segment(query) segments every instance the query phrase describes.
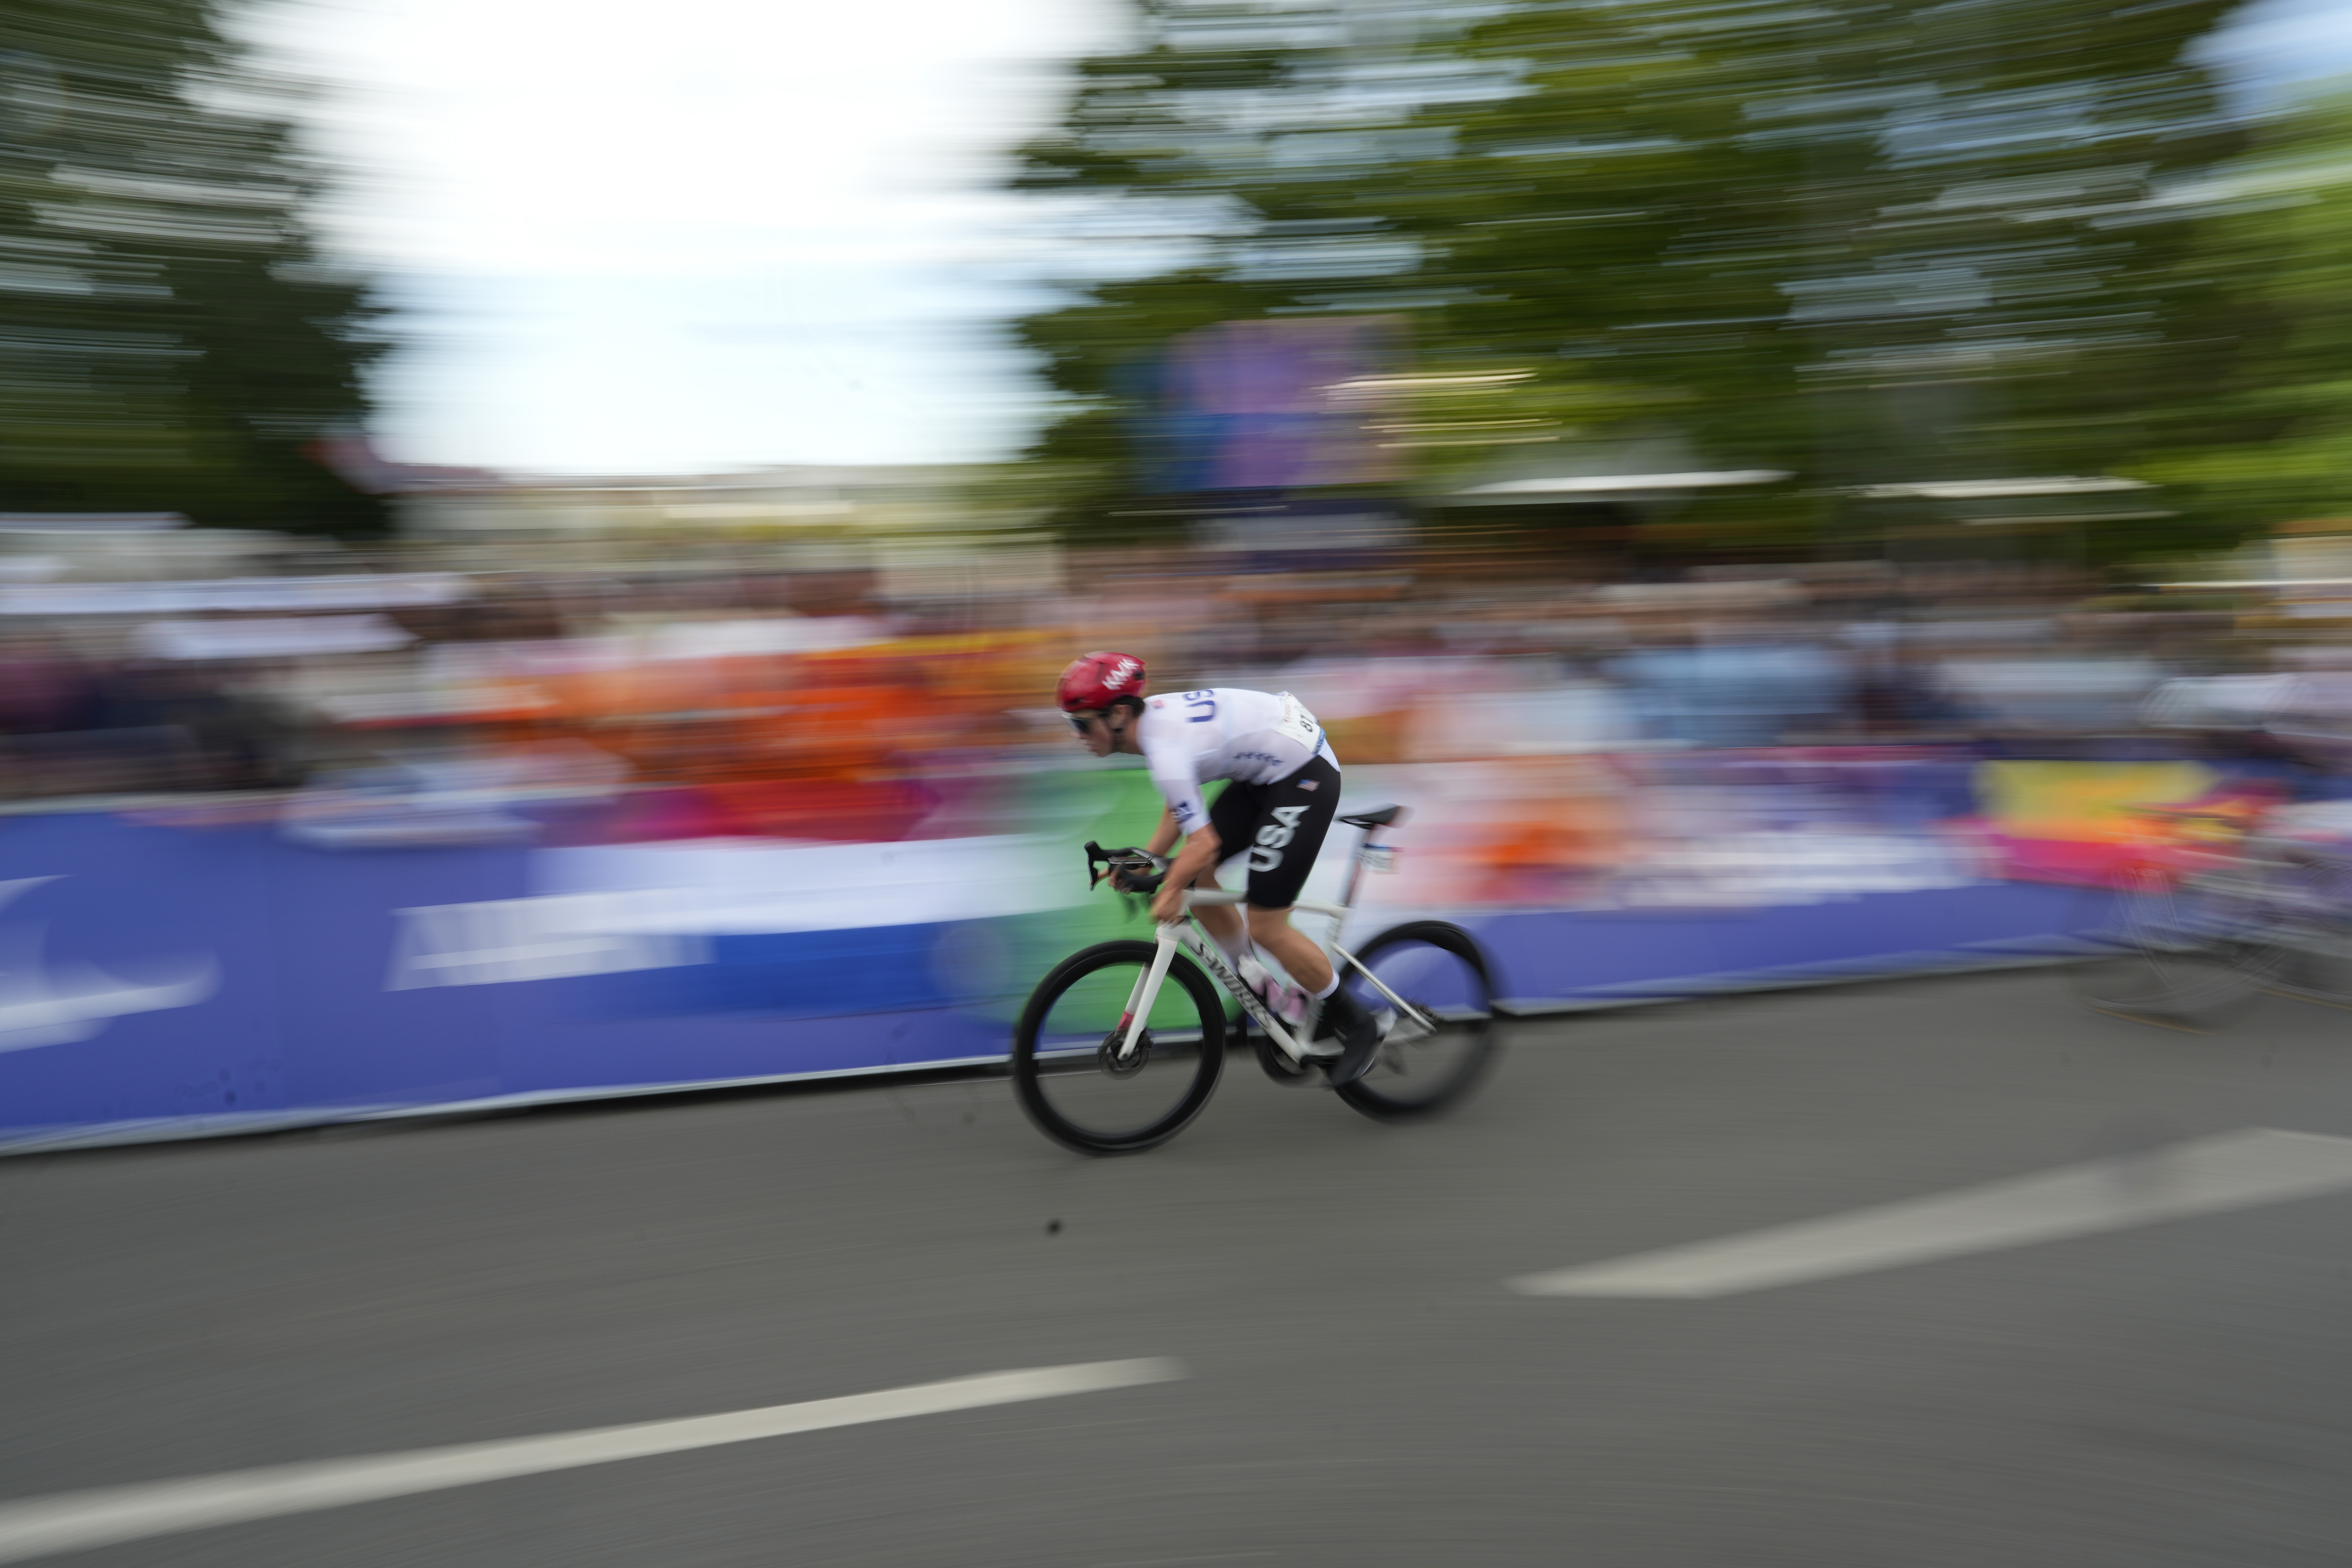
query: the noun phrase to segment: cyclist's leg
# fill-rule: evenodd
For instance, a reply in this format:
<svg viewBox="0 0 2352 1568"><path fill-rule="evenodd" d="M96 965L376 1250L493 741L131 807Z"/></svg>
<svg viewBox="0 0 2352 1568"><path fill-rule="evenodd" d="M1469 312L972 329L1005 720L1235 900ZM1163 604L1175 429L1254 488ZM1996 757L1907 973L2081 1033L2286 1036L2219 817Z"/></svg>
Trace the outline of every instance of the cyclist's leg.
<svg viewBox="0 0 2352 1568"><path fill-rule="evenodd" d="M1229 782L1210 806L1208 826L1218 835L1221 858L1230 859L1244 852L1256 827L1266 786ZM1193 911L1204 929L1236 963L1249 951L1250 940L1241 909L1234 905L1200 907ZM1221 890L1213 866L1194 879L1191 886L1205 890Z"/></svg>
<svg viewBox="0 0 2352 1568"><path fill-rule="evenodd" d="M1313 941L1289 924L1289 911L1297 900L1333 820L1341 784L1339 771L1318 756L1287 777L1259 788L1255 819L1247 825L1246 837L1225 839L1234 849L1247 848L1247 920L1253 940L1278 961L1300 986L1318 996L1330 989L1334 978L1328 959Z"/></svg>
<svg viewBox="0 0 2352 1568"><path fill-rule="evenodd" d="M1266 909L1252 905L1248 910L1250 936L1256 946L1277 961L1295 982L1310 995L1321 995L1329 986L1334 976L1327 957L1314 942L1289 923L1290 908Z"/></svg>
<svg viewBox="0 0 2352 1568"><path fill-rule="evenodd" d="M1341 777L1336 766L1319 755L1292 774L1266 787L1260 824L1251 840L1247 902L1253 933L1321 1004L1319 1033L1336 1037L1343 1049L1328 1066L1328 1080L1335 1088L1353 1083L1370 1069L1381 1041L1377 1021L1340 985L1328 961L1312 941L1288 925L1288 919L1335 815Z"/></svg>
<svg viewBox="0 0 2352 1568"><path fill-rule="evenodd" d="M1246 948L1247 941L1242 911L1236 905L1198 906L1192 911L1213 939L1231 956L1237 958ZM1195 878L1190 886L1207 892L1222 890L1213 867Z"/></svg>

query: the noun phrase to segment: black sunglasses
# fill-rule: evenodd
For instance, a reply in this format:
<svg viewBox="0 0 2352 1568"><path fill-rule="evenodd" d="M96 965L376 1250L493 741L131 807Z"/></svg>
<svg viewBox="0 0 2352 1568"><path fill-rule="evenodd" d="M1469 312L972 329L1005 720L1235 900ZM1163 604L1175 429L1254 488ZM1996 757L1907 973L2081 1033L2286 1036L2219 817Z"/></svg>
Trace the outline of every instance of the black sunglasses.
<svg viewBox="0 0 2352 1568"><path fill-rule="evenodd" d="M1095 719L1101 717L1099 713L1087 714L1070 713L1066 715L1075 733L1082 737L1088 733L1088 727Z"/></svg>

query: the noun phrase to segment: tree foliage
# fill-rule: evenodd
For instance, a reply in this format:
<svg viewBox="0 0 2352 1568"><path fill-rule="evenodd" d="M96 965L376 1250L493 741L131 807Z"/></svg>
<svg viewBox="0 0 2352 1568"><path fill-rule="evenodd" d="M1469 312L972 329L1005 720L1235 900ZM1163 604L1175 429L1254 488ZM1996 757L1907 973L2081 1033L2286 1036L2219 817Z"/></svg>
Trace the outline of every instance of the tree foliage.
<svg viewBox="0 0 2352 1568"><path fill-rule="evenodd" d="M359 422L368 407L362 372L382 347L364 285L324 261L305 214L323 183L271 104L284 89L250 68L223 33L215 0L16 0L0 43L0 510L181 510L201 522L312 531L367 532L383 525L379 502L353 491L305 453L323 432Z"/></svg>
<svg viewBox="0 0 2352 1568"><path fill-rule="evenodd" d="M1143 48L1085 63L1070 113L1055 134L1024 151L1024 185L1057 193L1101 256L1140 226L1180 262L1079 287L1073 303L1021 324L1068 405L1040 451L1094 465L1109 490L1134 481L1118 451L1117 365L1185 326L1219 316L1323 310L1408 311L1430 367L1522 371L1473 407L1454 400L1423 422L1462 429L1423 456L1430 482L1489 458L1474 431L1553 427L1564 441L1640 429L1676 431L1717 466L1794 470L1807 534L1877 538L1885 529L1987 521L1866 497L1898 482L2113 472L2169 442L2230 362L2231 302L2194 266L2195 182L2238 144L2208 77L2181 56L2231 0L2116 7L2096 0L1538 0L1428 13L1410 30L1360 6L1273 8L1143 0ZM2093 528L2090 547L2106 554L2149 546L2146 520ZM2175 534L2227 526L2210 516L2179 520Z"/></svg>
<svg viewBox="0 0 2352 1568"><path fill-rule="evenodd" d="M2207 511L2223 510L2251 525L2352 517L2352 93L2340 86L2296 103L2272 121L2247 155L2220 170L2202 194L2210 210L2194 263L2209 289L2232 313L2229 330L2246 348L2171 444L2142 463L2139 470Z"/></svg>

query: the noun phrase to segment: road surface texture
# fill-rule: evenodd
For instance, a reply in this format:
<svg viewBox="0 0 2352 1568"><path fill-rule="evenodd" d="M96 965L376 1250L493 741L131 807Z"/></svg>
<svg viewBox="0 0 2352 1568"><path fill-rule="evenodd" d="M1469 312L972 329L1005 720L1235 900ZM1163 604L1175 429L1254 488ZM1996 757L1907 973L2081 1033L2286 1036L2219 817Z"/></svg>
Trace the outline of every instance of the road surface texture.
<svg viewBox="0 0 2352 1568"><path fill-rule="evenodd" d="M92 1568L549 1568L801 1565L1577 1564L1577 1568L2337 1565L2352 1552L2352 1184L2135 1222L2131 1205L2165 1185L2162 1149L2262 1128L2324 1137L2228 1142L2228 1150L2335 1152L2352 1132L2352 1015L2279 1002L2210 1035L2149 1027L2079 1010L2058 976L2039 973L1791 994L1521 1024L1483 1097L1433 1126L1376 1126L1322 1092L1273 1086L1242 1056L1202 1120L1156 1153L1101 1162L1065 1153L1028 1128L1003 1081L885 1085L0 1161L0 1500L793 1405L990 1372L1173 1357L1184 1376L593 1463L38 1556ZM1942 1257L1694 1298L1528 1294L1511 1280L2066 1170L2115 1173L2120 1217L2028 1245L1980 1235ZM1941 1205L1872 1222L1879 1231L1976 1223Z"/></svg>

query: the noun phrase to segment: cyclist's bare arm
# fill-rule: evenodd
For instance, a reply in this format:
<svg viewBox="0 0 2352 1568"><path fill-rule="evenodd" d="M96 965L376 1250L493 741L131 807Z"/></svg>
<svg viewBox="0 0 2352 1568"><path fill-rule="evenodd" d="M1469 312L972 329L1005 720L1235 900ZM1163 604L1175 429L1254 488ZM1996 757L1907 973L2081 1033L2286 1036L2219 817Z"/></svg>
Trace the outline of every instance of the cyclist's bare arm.
<svg viewBox="0 0 2352 1568"><path fill-rule="evenodd" d="M1213 888L1213 874L1219 859L1220 839L1214 828L1205 823L1188 837L1170 868L1152 910L1155 920L1174 920L1182 917L1181 892L1198 883ZM1225 923L1220 918L1211 924L1213 931ZM1216 913L1221 917L1230 912L1220 909Z"/></svg>
<svg viewBox="0 0 2352 1568"><path fill-rule="evenodd" d="M1154 900L1153 912L1155 919L1172 920L1181 917L1181 891L1196 884L1213 890L1217 886L1213 874L1218 857L1218 835L1206 825L1189 838L1164 878L1162 892ZM1180 837L1172 808L1163 808L1162 818L1145 847L1154 856L1166 856ZM1239 932L1239 917L1221 907L1198 911L1209 929L1223 937L1236 937Z"/></svg>
<svg viewBox="0 0 2352 1568"><path fill-rule="evenodd" d="M1205 824L1187 837L1170 868L1167 884L1179 889L1191 887L1202 878L1213 875L1221 858L1221 841L1213 826Z"/></svg>

